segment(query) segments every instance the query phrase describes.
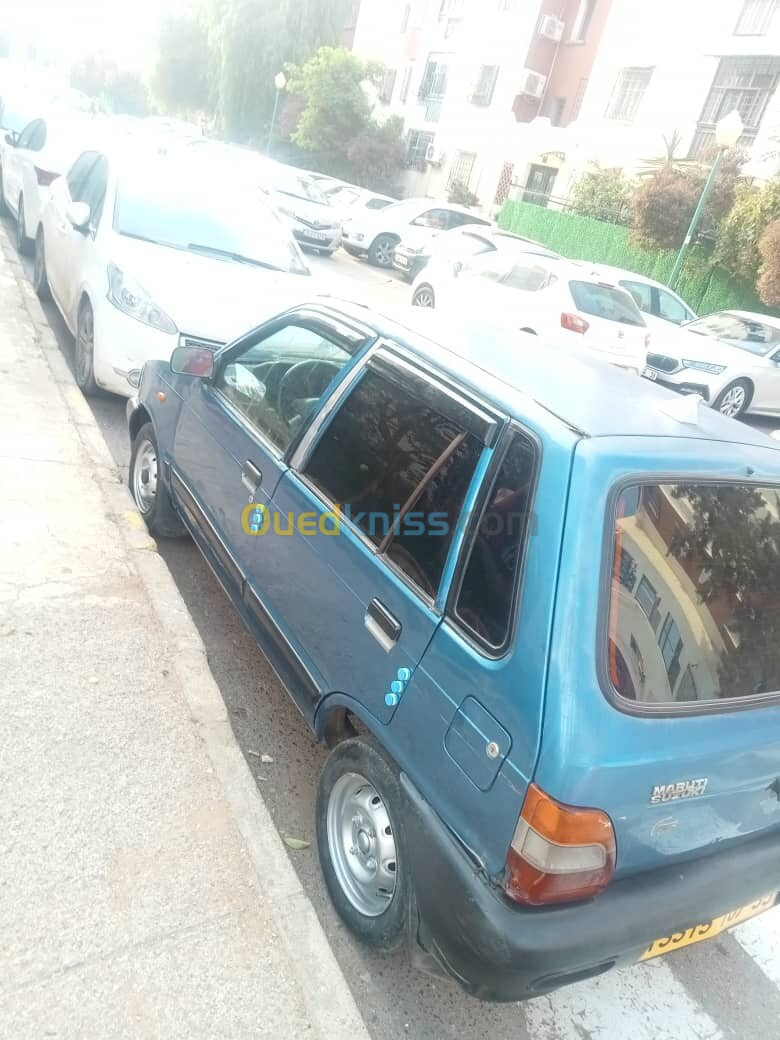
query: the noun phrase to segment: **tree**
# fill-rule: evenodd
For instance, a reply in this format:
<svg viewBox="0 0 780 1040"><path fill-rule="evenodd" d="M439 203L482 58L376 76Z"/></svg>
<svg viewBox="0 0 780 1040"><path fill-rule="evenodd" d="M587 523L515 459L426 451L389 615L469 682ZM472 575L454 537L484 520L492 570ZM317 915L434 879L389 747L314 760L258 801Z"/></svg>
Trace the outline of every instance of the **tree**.
<svg viewBox="0 0 780 1040"><path fill-rule="evenodd" d="M378 192L394 195L398 194L398 181L405 154L404 124L402 117L394 116L380 124L373 121L351 140L347 150L349 165L348 175L350 180L362 186Z"/></svg>
<svg viewBox="0 0 780 1040"><path fill-rule="evenodd" d="M757 289L762 302L768 306L775 307L780 307L780 218L768 225L759 242L759 250L763 261L757 285Z"/></svg>
<svg viewBox="0 0 780 1040"><path fill-rule="evenodd" d="M619 168L597 169L592 172L585 173L575 184L569 200L569 208L579 214L601 220L617 223L627 223L630 203L634 188L632 181Z"/></svg>
<svg viewBox="0 0 780 1040"><path fill-rule="evenodd" d="M760 247L761 238L770 223L780 218L780 179L776 179L759 188L744 184L738 189L733 207L721 225L714 257L715 261L731 274L755 282L758 277L762 262Z"/></svg>
<svg viewBox="0 0 780 1040"><path fill-rule="evenodd" d="M117 114L125 114L135 116L143 116L149 114L150 108L147 90L141 78L135 73L128 70L117 69L110 77L107 83L105 96L112 111Z"/></svg>
<svg viewBox="0 0 780 1040"><path fill-rule="evenodd" d="M155 96L167 111L187 116L211 109L211 52L208 30L199 14L191 10L165 14L160 23L156 62L152 76L152 89Z"/></svg>
<svg viewBox="0 0 780 1040"><path fill-rule="evenodd" d="M97 102L103 108L115 113L142 116L149 113L149 101L146 88L140 77L133 71L119 68L114 61L100 54L91 54L83 57L73 64L70 73L70 85L82 91Z"/></svg>

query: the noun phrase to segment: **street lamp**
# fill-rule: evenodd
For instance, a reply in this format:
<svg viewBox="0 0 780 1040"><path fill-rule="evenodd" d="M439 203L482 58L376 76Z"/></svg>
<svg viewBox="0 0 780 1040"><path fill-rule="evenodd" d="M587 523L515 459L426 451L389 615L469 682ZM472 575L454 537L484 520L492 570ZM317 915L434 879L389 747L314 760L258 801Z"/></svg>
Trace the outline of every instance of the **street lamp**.
<svg viewBox="0 0 780 1040"><path fill-rule="evenodd" d="M718 151L704 187L698 204L692 218L691 223L669 279L668 284L671 289L676 288L686 257L692 243L704 209L711 193L724 153L728 150L736 146L744 131L744 125L739 112L735 109L720 120L716 125L715 134Z"/></svg>
<svg viewBox="0 0 780 1040"><path fill-rule="evenodd" d="M287 84L287 79L283 71L279 71L274 78L274 83L276 90L271 122L269 130L266 152L270 156L272 145L272 140L275 127L280 96L285 89Z"/></svg>

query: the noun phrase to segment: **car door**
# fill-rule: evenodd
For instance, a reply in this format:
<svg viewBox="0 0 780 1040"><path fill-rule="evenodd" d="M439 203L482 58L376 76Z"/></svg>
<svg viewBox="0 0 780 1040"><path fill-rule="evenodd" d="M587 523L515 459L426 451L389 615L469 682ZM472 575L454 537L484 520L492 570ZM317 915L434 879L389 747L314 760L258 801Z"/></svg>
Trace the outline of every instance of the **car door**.
<svg viewBox="0 0 780 1040"><path fill-rule="evenodd" d="M97 151L89 150L82 153L65 176L54 182L44 214L44 227L47 275L51 291L61 310L66 313L64 301L67 297L66 284L69 274L69 263L71 259L72 237L73 229L67 218L67 210L70 202L81 200L84 183L88 174L100 156Z"/></svg>
<svg viewBox="0 0 780 1040"><path fill-rule="evenodd" d="M297 655L322 677L324 689L361 706L380 722L388 722L440 622L453 551L461 536L461 525L475 475L497 432L497 417L451 390L445 383L397 355L390 345L382 345L372 352L332 413L305 438L274 493L274 509L295 520L288 549L271 553L262 593L285 623Z"/></svg>
<svg viewBox="0 0 780 1040"><path fill-rule="evenodd" d="M212 381L197 381L183 404L174 439L171 467L171 489L199 546L229 594L245 612L264 648L274 660L285 656L287 641L283 623L274 616L274 575L283 575L292 539L284 534L286 528L272 512L272 496L287 467L287 457L333 386L345 377L370 332L331 322L319 312L301 310L270 322L220 351ZM296 666L286 680L308 705L317 680Z"/></svg>
<svg viewBox="0 0 780 1040"><path fill-rule="evenodd" d="M19 135L14 145L6 149L3 167L4 195L14 214L18 214L18 206L19 198L22 188L24 167L41 138L43 124L40 119L35 119L28 124ZM43 139L45 142L45 130Z"/></svg>
<svg viewBox="0 0 780 1040"><path fill-rule="evenodd" d="M84 277L95 249L95 233L102 217L108 177L108 162L105 156L98 155L78 187L74 201L84 202L90 208L90 221L87 229L77 229L65 218L60 244L60 261L62 265L59 296L64 313L74 322L79 301L78 297Z"/></svg>

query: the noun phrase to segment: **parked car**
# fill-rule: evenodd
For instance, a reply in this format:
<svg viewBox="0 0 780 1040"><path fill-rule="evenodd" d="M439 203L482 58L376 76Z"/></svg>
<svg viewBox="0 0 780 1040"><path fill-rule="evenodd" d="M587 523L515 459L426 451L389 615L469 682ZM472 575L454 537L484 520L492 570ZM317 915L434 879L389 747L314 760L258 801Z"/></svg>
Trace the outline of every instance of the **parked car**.
<svg viewBox="0 0 780 1040"><path fill-rule="evenodd" d="M75 340L75 377L83 392L94 393L100 388L128 397L137 386L141 369L149 359L168 359L179 342L197 342L216 348L254 325L278 306L279 297L292 301L312 291L297 288L309 270L291 234L272 208L256 195L234 188L227 195L213 191L211 181L198 178L191 164L181 165L153 154L122 159L91 150L82 153L66 176L55 181L36 233L34 286L40 297L50 292Z"/></svg>
<svg viewBox="0 0 780 1040"><path fill-rule="evenodd" d="M50 110L47 114L35 116L18 134L12 131L7 132L0 170L0 210L7 209L15 220L17 249L22 253L29 252L53 181L67 171L90 137L94 138L96 132L95 121L91 116L64 111Z"/></svg>
<svg viewBox="0 0 780 1040"><path fill-rule="evenodd" d="M696 312L677 294L661 283L626 270L594 263L592 272L595 276L607 279L630 292L651 330L661 332L668 331L669 325L680 325L697 318Z"/></svg>
<svg viewBox="0 0 780 1040"><path fill-rule="evenodd" d="M780 659L774 649L780 610L780 581L756 583L751 575L780 571L780 445L705 408L683 423L674 395L539 342L472 320L409 311L402 325L360 306L329 301L287 310L218 352L180 346L169 362L148 363L127 414L132 445L129 486L150 530L159 537L189 531L315 734L332 746L317 792L316 830L320 862L333 903L348 927L367 945L387 952L408 941L423 948L421 960L482 998L517 1001L703 940L774 905L780 888L778 774Z"/></svg>
<svg viewBox="0 0 780 1040"><path fill-rule="evenodd" d="M363 211L375 211L383 209L395 202L393 198L353 185L341 182L334 182L325 186L321 180L319 184L331 205L342 213L342 221Z"/></svg>
<svg viewBox="0 0 780 1040"><path fill-rule="evenodd" d="M393 252L402 240L409 242L415 248L426 244L443 231L466 224L490 226L490 222L463 207L434 201L430 199L415 199L394 203L377 212L366 212L352 216L344 224L344 247L352 256L367 256L369 262L379 267L390 268L393 263Z"/></svg>
<svg viewBox="0 0 780 1040"><path fill-rule="evenodd" d="M483 316L490 320L541 337L545 340L581 350L594 358L640 374L645 371L649 334L641 313L629 293L614 284L592 277L585 268L570 261L527 251L522 244L506 242L501 248L454 264L445 260L429 264L412 286L412 305Z"/></svg>
<svg viewBox="0 0 780 1040"><path fill-rule="evenodd" d="M424 245L414 248L403 239L396 247L393 254L393 267L402 273L407 281L412 282L432 259L450 262L454 264L461 263L472 256L497 250L504 244L515 244L527 251L554 258L560 255L534 241L491 226L467 224L441 233Z"/></svg>
<svg viewBox="0 0 780 1040"><path fill-rule="evenodd" d="M730 417L736 418L746 414L780 415L780 319L743 311L725 311L715 313L686 324L664 339L657 352L648 353L646 377L681 393L698 394L715 409Z"/></svg>

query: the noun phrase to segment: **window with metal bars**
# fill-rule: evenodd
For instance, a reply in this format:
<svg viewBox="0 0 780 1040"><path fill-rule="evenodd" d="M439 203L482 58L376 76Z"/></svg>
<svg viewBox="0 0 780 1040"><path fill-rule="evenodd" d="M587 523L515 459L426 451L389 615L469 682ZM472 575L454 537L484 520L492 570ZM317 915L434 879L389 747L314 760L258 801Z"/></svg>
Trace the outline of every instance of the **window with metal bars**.
<svg viewBox="0 0 780 1040"><path fill-rule="evenodd" d="M429 57L420 86L419 95L422 100L440 100L444 98L447 89L448 75L448 66L443 62Z"/></svg>
<svg viewBox="0 0 780 1040"><path fill-rule="evenodd" d="M745 0L735 31L735 35L766 35L768 31L777 8L777 0Z"/></svg>
<svg viewBox="0 0 780 1040"><path fill-rule="evenodd" d="M745 129L740 145L744 147L754 141L768 104L776 89L780 78L780 57L730 57L721 59L711 88L704 105L690 152L690 158L705 158L715 147L715 127L719 120L735 110L740 113Z"/></svg>
<svg viewBox="0 0 780 1040"><path fill-rule="evenodd" d="M618 76L606 113L606 118L626 122L632 122L636 116L653 72L652 68L629 67L621 70Z"/></svg>
<svg viewBox="0 0 780 1040"><path fill-rule="evenodd" d="M397 74L397 70L393 69L385 69L383 76L382 81L378 95L378 100L384 104L390 104L394 93Z"/></svg>
<svg viewBox="0 0 780 1040"><path fill-rule="evenodd" d="M458 183L469 189L474 166L476 161L476 153L461 151L456 151L454 160L451 167L447 184L448 190Z"/></svg>
<svg viewBox="0 0 780 1040"><path fill-rule="evenodd" d="M491 104L496 84L499 71L499 66L490 65L482 65L480 69L478 77L473 91L471 97L471 102L476 105L486 107Z"/></svg>
<svg viewBox="0 0 780 1040"><path fill-rule="evenodd" d="M407 141L406 164L412 166L420 166L424 165L429 147L433 145L435 137L435 133L424 131L410 130L407 137Z"/></svg>

